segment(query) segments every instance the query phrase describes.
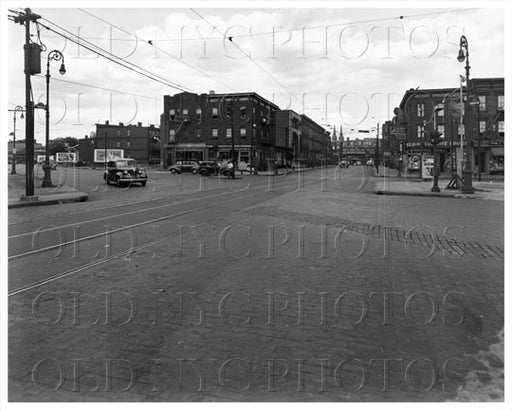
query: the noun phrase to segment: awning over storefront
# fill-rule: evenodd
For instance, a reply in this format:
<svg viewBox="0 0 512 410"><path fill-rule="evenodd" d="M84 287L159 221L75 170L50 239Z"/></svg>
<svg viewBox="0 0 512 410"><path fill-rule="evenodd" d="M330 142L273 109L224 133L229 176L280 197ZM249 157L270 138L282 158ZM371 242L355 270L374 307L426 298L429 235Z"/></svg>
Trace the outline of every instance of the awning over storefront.
<svg viewBox="0 0 512 410"><path fill-rule="evenodd" d="M493 156L504 156L504 148L502 147L491 147L491 151Z"/></svg>

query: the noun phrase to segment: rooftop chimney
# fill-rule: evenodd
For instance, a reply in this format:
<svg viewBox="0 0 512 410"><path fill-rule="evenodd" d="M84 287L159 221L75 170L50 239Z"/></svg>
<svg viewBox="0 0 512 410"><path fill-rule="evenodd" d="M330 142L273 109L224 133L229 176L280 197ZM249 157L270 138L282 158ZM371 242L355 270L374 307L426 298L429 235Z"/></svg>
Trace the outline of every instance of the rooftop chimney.
<svg viewBox="0 0 512 410"><path fill-rule="evenodd" d="M142 125L141 121L140 123L139 121L137 124L138 127L141 127Z"/></svg>
<svg viewBox="0 0 512 410"><path fill-rule="evenodd" d="M123 122L119 122L119 126L124 126L124 123Z"/></svg>
<svg viewBox="0 0 512 410"><path fill-rule="evenodd" d="M107 120L105 120L105 125L109 125L109 121Z"/></svg>
<svg viewBox="0 0 512 410"><path fill-rule="evenodd" d="M209 94L211 95L215 94L215 91L213 90L209 90Z"/></svg>

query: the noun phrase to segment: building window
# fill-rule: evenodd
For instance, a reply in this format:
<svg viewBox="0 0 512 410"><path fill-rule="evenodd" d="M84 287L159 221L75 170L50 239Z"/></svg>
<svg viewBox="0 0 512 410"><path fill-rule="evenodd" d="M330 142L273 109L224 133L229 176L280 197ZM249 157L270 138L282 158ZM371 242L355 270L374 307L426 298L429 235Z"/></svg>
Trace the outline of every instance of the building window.
<svg viewBox="0 0 512 410"><path fill-rule="evenodd" d="M486 121L479 121L479 129L480 133L484 133L486 130Z"/></svg>
<svg viewBox="0 0 512 410"><path fill-rule="evenodd" d="M201 120L201 108L197 108L196 111L196 118L197 120Z"/></svg>
<svg viewBox="0 0 512 410"><path fill-rule="evenodd" d="M196 134L196 138L201 138L201 129L197 129Z"/></svg>
<svg viewBox="0 0 512 410"><path fill-rule="evenodd" d="M422 103L418 103L417 108L417 116L419 117L423 117L424 115L424 104Z"/></svg>
<svg viewBox="0 0 512 410"><path fill-rule="evenodd" d="M500 133L504 133L505 131L505 126L504 121L499 121L498 124L498 132Z"/></svg>
<svg viewBox="0 0 512 410"><path fill-rule="evenodd" d="M212 118L214 119L218 118L218 108L214 107L212 109Z"/></svg>
<svg viewBox="0 0 512 410"><path fill-rule="evenodd" d="M437 131L442 134L444 135L445 129L445 128L444 124L441 124L437 125Z"/></svg>
<svg viewBox="0 0 512 410"><path fill-rule="evenodd" d="M478 96L480 103L479 105L480 111L485 111L486 109L486 96Z"/></svg>
<svg viewBox="0 0 512 410"><path fill-rule="evenodd" d="M116 147L119 148L121 147L121 144L119 140L116 142Z"/></svg>
<svg viewBox="0 0 512 410"><path fill-rule="evenodd" d="M218 137L218 129L212 129L212 137L213 139L217 139Z"/></svg>
<svg viewBox="0 0 512 410"><path fill-rule="evenodd" d="M172 120L176 119L175 118L175 109L170 109L169 113L171 121Z"/></svg>
<svg viewBox="0 0 512 410"><path fill-rule="evenodd" d="M131 146L131 144L129 140L127 140L126 143L127 148L130 148Z"/></svg>
<svg viewBox="0 0 512 410"><path fill-rule="evenodd" d="M227 128L226 131L226 137L227 139L231 139L232 137L232 130L231 128Z"/></svg>
<svg viewBox="0 0 512 410"><path fill-rule="evenodd" d="M464 135L465 131L465 127L464 124L459 124L458 129L458 135L460 136Z"/></svg>
<svg viewBox="0 0 512 410"><path fill-rule="evenodd" d="M423 139L424 137L424 127L422 125L418 125L417 130L417 134L418 138Z"/></svg>
<svg viewBox="0 0 512 410"><path fill-rule="evenodd" d="M240 133L241 139L245 139L246 137L246 132L247 132L245 128L241 128L240 131Z"/></svg>
<svg viewBox="0 0 512 410"><path fill-rule="evenodd" d="M119 137L120 137L121 133L119 129L117 130L116 131L116 136Z"/></svg>
<svg viewBox="0 0 512 410"><path fill-rule="evenodd" d="M498 95L498 98L497 103L498 109L503 110L504 108L504 103L505 103L504 99L504 95Z"/></svg>
<svg viewBox="0 0 512 410"><path fill-rule="evenodd" d="M240 118L243 119L247 118L247 111L245 106L241 106L243 107L240 107Z"/></svg>
<svg viewBox="0 0 512 410"><path fill-rule="evenodd" d="M183 115L188 115L188 109L186 108L184 108L182 112Z"/></svg>
<svg viewBox="0 0 512 410"><path fill-rule="evenodd" d="M175 140L176 134L175 136L175 131L176 130L172 129L170 130L169 131L169 142L174 142Z"/></svg>
<svg viewBox="0 0 512 410"><path fill-rule="evenodd" d="M131 135L131 131L129 128L127 131L127 137L130 137Z"/></svg>

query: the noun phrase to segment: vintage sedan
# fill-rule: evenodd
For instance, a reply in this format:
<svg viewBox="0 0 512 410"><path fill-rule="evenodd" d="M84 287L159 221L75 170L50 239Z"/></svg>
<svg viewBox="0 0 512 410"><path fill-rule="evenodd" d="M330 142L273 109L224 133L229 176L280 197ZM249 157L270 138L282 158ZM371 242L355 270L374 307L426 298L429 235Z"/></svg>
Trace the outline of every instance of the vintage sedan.
<svg viewBox="0 0 512 410"><path fill-rule="evenodd" d="M104 178L107 185L112 182L119 186L136 184L146 185L148 179L146 169L138 167L136 160L128 158L121 158L107 162L107 169L104 174Z"/></svg>
<svg viewBox="0 0 512 410"><path fill-rule="evenodd" d="M174 174L178 174L190 172L191 173L195 173L197 169L198 165L198 163L194 161L177 161L176 163L169 168L169 171Z"/></svg>

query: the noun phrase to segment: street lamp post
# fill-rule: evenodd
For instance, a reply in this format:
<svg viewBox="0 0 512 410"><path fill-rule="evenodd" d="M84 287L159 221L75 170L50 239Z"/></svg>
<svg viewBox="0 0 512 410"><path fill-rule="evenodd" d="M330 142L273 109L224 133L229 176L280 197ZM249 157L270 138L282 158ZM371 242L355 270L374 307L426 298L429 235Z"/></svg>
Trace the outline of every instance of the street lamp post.
<svg viewBox="0 0 512 410"><path fill-rule="evenodd" d="M464 113L465 125L464 127L466 139L465 150L465 157L463 173L463 184L461 192L464 194L473 194L474 190L472 183L471 156L471 150L469 138L470 121L469 108L469 91L470 87L469 78L470 70L468 44L467 39L463 34L460 39L460 46L459 53L457 58L459 62L466 62L465 66L466 82L466 97L464 105Z"/></svg>
<svg viewBox="0 0 512 410"><path fill-rule="evenodd" d="M16 174L16 116L17 112L21 112L21 117L19 118L23 119L24 117L23 112L25 111L22 106L17 105L14 109L8 111L14 112L13 113L13 130L12 137L13 135L12 156L12 161L11 174L14 175Z"/></svg>
<svg viewBox="0 0 512 410"><path fill-rule="evenodd" d="M257 171L255 167L254 154L254 131L256 127L256 125L254 122L251 126L251 137L250 156L250 175L253 175L253 168L256 175Z"/></svg>
<svg viewBox="0 0 512 410"><path fill-rule="evenodd" d="M61 75L65 74L64 56L59 50L53 50L48 53L47 61L46 80L46 113L45 136L45 163L43 167L44 173L44 178L42 184L43 188L49 187L53 187L51 179L51 168L49 156L49 133L50 113L49 96L50 74L50 61L53 60L58 61L62 61L59 71Z"/></svg>

